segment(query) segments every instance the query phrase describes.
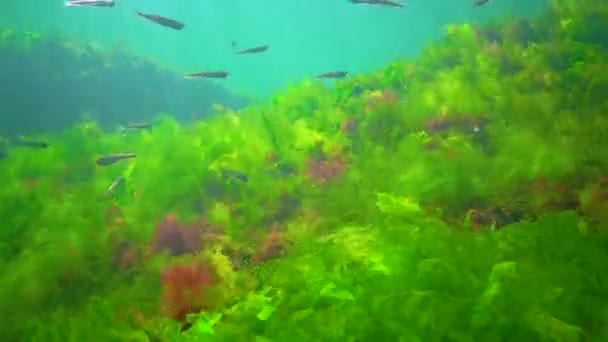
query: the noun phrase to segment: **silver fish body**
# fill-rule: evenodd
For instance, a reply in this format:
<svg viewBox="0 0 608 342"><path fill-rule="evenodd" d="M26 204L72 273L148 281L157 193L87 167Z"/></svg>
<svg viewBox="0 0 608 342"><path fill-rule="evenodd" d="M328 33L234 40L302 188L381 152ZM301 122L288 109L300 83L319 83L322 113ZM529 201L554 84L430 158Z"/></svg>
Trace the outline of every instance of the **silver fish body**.
<svg viewBox="0 0 608 342"><path fill-rule="evenodd" d="M362 4L375 5L391 7L396 7L400 8L404 7L404 5L400 3L389 0L350 0L352 3L357 4Z"/></svg>
<svg viewBox="0 0 608 342"><path fill-rule="evenodd" d="M335 71L331 72L328 72L315 76L319 79L337 79L346 77L348 73L347 71Z"/></svg>
<svg viewBox="0 0 608 342"><path fill-rule="evenodd" d="M132 130L141 129L147 129L151 128L152 124L148 122L134 122L132 123L126 124L123 128L123 130L134 129Z"/></svg>
<svg viewBox="0 0 608 342"><path fill-rule="evenodd" d="M205 71L201 72L191 73L184 75L184 77L189 78L211 78L222 79L226 78L229 74L228 72L224 71Z"/></svg>
<svg viewBox="0 0 608 342"><path fill-rule="evenodd" d="M135 153L115 153L117 154L112 154L103 156L97 159L96 163L100 166L105 166L113 164L125 159L131 159L136 157Z"/></svg>
<svg viewBox="0 0 608 342"><path fill-rule="evenodd" d="M223 168L219 170L222 176L230 178L233 178L246 183L249 181L249 177L245 174L241 172L233 170Z"/></svg>
<svg viewBox="0 0 608 342"><path fill-rule="evenodd" d="M121 176L112 182L108 188L105 193L105 198L108 199L112 198L119 187L125 183L125 178Z"/></svg>
<svg viewBox="0 0 608 342"><path fill-rule="evenodd" d="M112 0L75 0L73 1L69 1L65 3L65 6L72 7L114 7L116 3Z"/></svg>
<svg viewBox="0 0 608 342"><path fill-rule="evenodd" d="M183 29L185 25L185 24L179 21L169 18L158 15L139 12L135 12L135 14L150 21L160 25L163 26L171 28L178 31Z"/></svg>
<svg viewBox="0 0 608 342"><path fill-rule="evenodd" d="M252 54L261 53L267 51L269 47L268 45L262 45L264 46L259 46L242 50L237 52L238 55L248 54Z"/></svg>

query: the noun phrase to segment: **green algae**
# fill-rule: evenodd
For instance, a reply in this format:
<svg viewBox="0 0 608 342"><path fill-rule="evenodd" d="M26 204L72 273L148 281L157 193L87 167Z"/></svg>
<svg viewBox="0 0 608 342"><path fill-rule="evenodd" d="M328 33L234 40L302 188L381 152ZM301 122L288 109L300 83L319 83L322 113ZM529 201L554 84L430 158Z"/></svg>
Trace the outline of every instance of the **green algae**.
<svg viewBox="0 0 608 342"><path fill-rule="evenodd" d="M0 304L7 316L0 324L0 339L43 341L602 341L608 339L608 281L603 260L608 256L605 174L608 161L605 151L608 101L597 94L605 84L608 48L597 43L596 16L608 21L605 5L592 1L556 1L544 14L531 20L493 24L503 42L491 41L467 24L447 27L445 41L429 46L419 59L391 64L383 71L340 81L331 91L309 80L276 96L273 102L235 112L219 107L216 117L185 126L162 114L151 130L124 135L105 131L88 121L47 140L52 144L45 151L14 147L0 165L1 195ZM163 275L168 265L204 260L215 267L214 287L198 289L212 294L181 323L164 315ZM168 216L209 229L198 253L173 256L149 252L156 228ZM101 155L121 151L135 152L137 159L108 167L96 167L93 161ZM99 199L117 176L126 177L125 189L109 201ZM237 170L250 176L247 183L221 177L221 169ZM180 333L186 321L193 327Z"/></svg>

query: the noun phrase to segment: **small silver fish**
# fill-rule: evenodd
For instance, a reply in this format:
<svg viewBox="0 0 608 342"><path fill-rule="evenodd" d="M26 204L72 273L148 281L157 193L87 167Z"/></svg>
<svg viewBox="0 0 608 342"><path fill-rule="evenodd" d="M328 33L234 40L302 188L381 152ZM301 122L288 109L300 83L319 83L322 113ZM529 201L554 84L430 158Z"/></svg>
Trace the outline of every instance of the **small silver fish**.
<svg viewBox="0 0 608 342"><path fill-rule="evenodd" d="M49 147L51 145L48 143L43 141L29 140L18 139L16 142L16 145L34 148L40 148L45 149Z"/></svg>
<svg viewBox="0 0 608 342"><path fill-rule="evenodd" d="M117 154L112 154L100 157L101 158L97 159L96 163L101 166L105 166L113 164L125 159L129 159L137 157L135 153L115 153Z"/></svg>
<svg viewBox="0 0 608 342"><path fill-rule="evenodd" d="M114 195L116 191L119 187L125 183L125 178L121 176L112 182L108 188L105 193L104 198L109 199L111 199Z"/></svg>
<svg viewBox="0 0 608 342"><path fill-rule="evenodd" d="M390 0L350 0L352 3L357 4L363 4L376 5L392 7L396 7L400 8L404 7L404 5Z"/></svg>
<svg viewBox="0 0 608 342"><path fill-rule="evenodd" d="M321 79L334 79L343 78L347 76L348 72L346 71L332 71L334 72L329 72L317 75L316 78Z"/></svg>
<svg viewBox="0 0 608 342"><path fill-rule="evenodd" d="M492 0L475 0L474 2L474 6L478 7L486 4L490 2Z"/></svg>
<svg viewBox="0 0 608 342"><path fill-rule="evenodd" d="M160 25L163 26L171 28L175 30L181 30L184 28L185 24L179 21L158 15L152 14L148 14L140 12L135 12L135 14L152 22Z"/></svg>
<svg viewBox="0 0 608 342"><path fill-rule="evenodd" d="M238 55L248 54L252 54L261 53L267 51L269 47L268 45L262 45L264 46L259 46L242 50L237 52Z"/></svg>
<svg viewBox="0 0 608 342"><path fill-rule="evenodd" d="M222 176L227 177L234 178L243 182L248 182L249 178L247 175L241 172L222 168L222 169L219 170L222 175Z"/></svg>
<svg viewBox="0 0 608 342"><path fill-rule="evenodd" d="M147 129L151 128L152 124L148 122L134 122L132 123L126 124L123 128L122 126L122 131L131 130L136 130Z"/></svg>
<svg viewBox="0 0 608 342"><path fill-rule="evenodd" d="M116 3L112 0L75 0L73 1L69 1L65 3L65 6L70 7L114 7Z"/></svg>
<svg viewBox="0 0 608 342"><path fill-rule="evenodd" d="M206 72L200 72L185 74L184 77L189 78L222 78L222 79L226 78L229 74L228 72L224 71L208 71Z"/></svg>

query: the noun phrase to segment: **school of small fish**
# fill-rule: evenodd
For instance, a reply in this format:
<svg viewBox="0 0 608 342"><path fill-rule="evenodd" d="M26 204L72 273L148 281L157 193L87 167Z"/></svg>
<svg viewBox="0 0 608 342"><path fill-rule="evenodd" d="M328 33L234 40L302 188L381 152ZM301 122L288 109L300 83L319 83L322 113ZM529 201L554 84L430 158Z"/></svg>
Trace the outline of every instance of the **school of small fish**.
<svg viewBox="0 0 608 342"><path fill-rule="evenodd" d="M153 23L167 27L178 31L184 29L185 24L177 20L159 15L140 12L136 11L135 14ZM77 7L115 7L115 0L73 0L65 3L66 6ZM229 72L222 70L213 70L211 71L202 71L185 74L184 78L203 78L224 79L229 76ZM380 6L388 7L403 8L405 4L391 0L348 0L351 4L356 4ZM316 76L317 79L338 79L345 78L349 72L346 71L327 71ZM236 52L237 55L254 54L263 53L270 49L268 45L255 46L257 47L247 48ZM474 0L473 5L479 7L488 3L492 0ZM235 47L236 43L233 41L231 46Z"/></svg>
<svg viewBox="0 0 608 342"><path fill-rule="evenodd" d="M185 24L177 20L154 14L146 13L135 11L135 15L159 25L176 30L184 30ZM131 152L121 152L103 155L96 160L96 164L101 167L112 165L124 160L136 158L136 154ZM115 7L116 4L114 0L73 0L65 3L65 7L87 7L108 8ZM187 78L203 78L224 79L229 76L229 72L221 70L203 71L188 73L183 76ZM347 0L353 4L358 4L390 7L403 8L405 4L390 0ZM16 146L20 146L39 149L45 149L49 147L49 143L42 141L18 138L14 143ZM246 183L249 181L249 177L245 174L239 171L221 168L219 172L221 176ZM121 175L113 181L106 190L102 199L110 199L114 197L115 193L127 180ZM347 77L349 71L339 70L337 71L328 71L316 75L316 79L341 79ZM153 125L148 122L135 122L126 125L120 129L124 134L129 131L134 130L150 129ZM261 45L253 47L242 49L236 52L237 55L257 54L267 52L270 45ZM488 3L492 0L474 0L473 5L479 7ZM0 151L0 159L4 159L7 154L5 146ZM232 40L231 45L235 47L236 43Z"/></svg>

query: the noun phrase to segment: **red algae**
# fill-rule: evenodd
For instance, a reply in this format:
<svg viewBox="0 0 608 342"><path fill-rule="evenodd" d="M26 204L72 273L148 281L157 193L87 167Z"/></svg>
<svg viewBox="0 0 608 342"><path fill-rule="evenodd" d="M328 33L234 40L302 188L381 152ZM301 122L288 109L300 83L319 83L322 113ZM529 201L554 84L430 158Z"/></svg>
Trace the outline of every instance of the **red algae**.
<svg viewBox="0 0 608 342"><path fill-rule="evenodd" d="M166 250L169 254L174 256L186 253L184 248L182 228L173 215L168 215L160 225L158 225L154 233L151 244L151 248L154 253L159 253Z"/></svg>
<svg viewBox="0 0 608 342"><path fill-rule="evenodd" d="M207 217L202 216L195 220L185 225L182 231L183 245L186 251L193 253L200 250L206 246L220 239L225 233L223 227L210 223Z"/></svg>
<svg viewBox="0 0 608 342"><path fill-rule="evenodd" d="M116 268L121 271L126 271L130 269L136 265L141 259L141 255L134 245L132 243L122 240L114 249L114 253L112 261L112 265Z"/></svg>
<svg viewBox="0 0 608 342"><path fill-rule="evenodd" d="M335 178L344 174L348 168L348 165L344 159L340 156L336 156L329 158L321 160L316 160L309 156L307 163L306 175L310 178L324 182L327 182Z"/></svg>
<svg viewBox="0 0 608 342"><path fill-rule="evenodd" d="M262 263L271 259L277 258L282 256L286 242L284 233L275 228L265 237L264 243L262 247L254 257L254 263Z"/></svg>
<svg viewBox="0 0 608 342"><path fill-rule="evenodd" d="M172 256L177 256L187 254L196 253L200 251L207 245L218 239L225 233L221 226L214 225L209 222L206 217L201 217L193 222L187 223L179 222L175 215L168 215L156 228L150 243L150 251L153 253L161 253L166 250Z"/></svg>
<svg viewBox="0 0 608 342"><path fill-rule="evenodd" d="M214 284L215 280L215 276L214 272L209 264L200 260L195 260L189 263L175 264L167 267L162 273L162 305L161 309L163 314L176 320L183 321L188 313L195 313L208 308L209 304L209 299L205 290Z"/></svg>
<svg viewBox="0 0 608 342"><path fill-rule="evenodd" d="M464 133L475 133L480 131L487 125L489 120L485 117L472 115L470 114L458 113L447 116L433 116L427 119L424 125L425 130L430 133L440 133L451 130L455 130Z"/></svg>

